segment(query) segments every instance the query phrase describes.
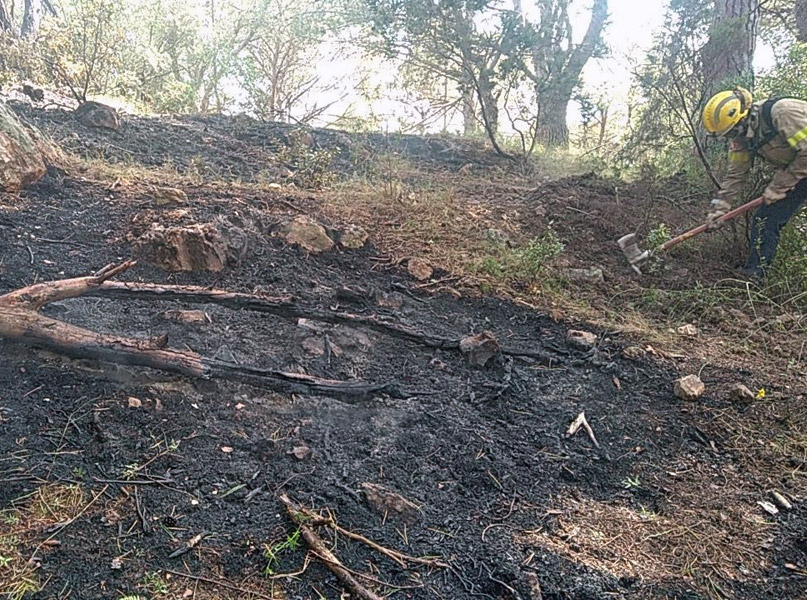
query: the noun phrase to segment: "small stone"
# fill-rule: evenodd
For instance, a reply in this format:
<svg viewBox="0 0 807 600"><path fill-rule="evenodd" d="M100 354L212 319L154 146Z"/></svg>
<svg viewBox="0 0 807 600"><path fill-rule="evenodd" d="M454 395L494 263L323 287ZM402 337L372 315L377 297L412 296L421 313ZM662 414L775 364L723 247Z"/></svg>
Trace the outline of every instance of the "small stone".
<svg viewBox="0 0 807 600"><path fill-rule="evenodd" d="M755 401L756 396L748 387L741 383L734 383L729 390L730 398L735 401L745 403Z"/></svg>
<svg viewBox="0 0 807 600"><path fill-rule="evenodd" d="M691 324L684 324L686 325L679 326L676 330L678 334L683 336L694 337L698 335L699 331L695 325Z"/></svg>
<svg viewBox="0 0 807 600"><path fill-rule="evenodd" d="M155 189L152 195L154 200L154 204L160 206L179 204L183 204L188 202L187 194L182 190L177 188L163 187Z"/></svg>
<svg viewBox="0 0 807 600"><path fill-rule="evenodd" d="M369 237L368 233L360 226L351 223L342 233L339 240L341 245L346 248L355 249L360 249L365 245Z"/></svg>
<svg viewBox="0 0 807 600"><path fill-rule="evenodd" d="M228 454L233 452L233 448L229 446L222 446L221 449L222 452L226 454Z"/></svg>
<svg viewBox="0 0 807 600"><path fill-rule="evenodd" d="M675 395L682 400L693 401L699 399L705 392L705 385L697 375L689 375L675 381L674 388Z"/></svg>
<svg viewBox="0 0 807 600"><path fill-rule="evenodd" d="M791 502L783 495L776 490L772 490L771 494L774 500L779 507L785 510L792 510L793 507Z"/></svg>
<svg viewBox="0 0 807 600"><path fill-rule="evenodd" d="M761 500L763 501L757 501L757 503L764 511L773 516L778 515L779 511L777 507L771 503L767 501Z"/></svg>
<svg viewBox="0 0 807 600"><path fill-rule="evenodd" d="M129 408L138 408L142 407L142 401L139 399L135 397L129 397L128 400L128 404Z"/></svg>
<svg viewBox="0 0 807 600"><path fill-rule="evenodd" d="M206 313L200 310L169 310L162 313L164 319L187 324L192 324L207 323L208 319Z"/></svg>
<svg viewBox="0 0 807 600"><path fill-rule="evenodd" d="M568 330L566 336L567 341L570 345L586 349L594 347L596 345L598 338L596 334L590 332L579 330Z"/></svg>
<svg viewBox="0 0 807 600"><path fill-rule="evenodd" d="M120 116L114 108L98 102L92 101L86 101L73 111L73 115L82 124L89 127L109 129L115 131L120 131Z"/></svg>
<svg viewBox="0 0 807 600"><path fill-rule="evenodd" d="M310 457L312 453L311 449L308 446L302 445L296 447L292 449L289 453L299 460L304 460Z"/></svg>
<svg viewBox="0 0 807 600"><path fill-rule="evenodd" d="M306 337L301 344L302 348L309 354L313 356L323 356L326 350L324 338L319 337Z"/></svg>
<svg viewBox="0 0 807 600"><path fill-rule="evenodd" d="M408 523L416 521L420 511L420 507L405 498L399 494L380 485L372 483L366 482L360 485L363 490L366 498L371 507L379 514L385 517L397 517Z"/></svg>
<svg viewBox="0 0 807 600"><path fill-rule="evenodd" d="M378 306L386 308L397 309L401 308L405 304L405 299L404 295L398 292L390 292L388 293L384 292L376 295L375 300Z"/></svg>
<svg viewBox="0 0 807 600"><path fill-rule="evenodd" d="M622 355L626 358L632 360L639 360L645 358L647 353L644 349L638 346L628 346L622 351Z"/></svg>
<svg viewBox="0 0 807 600"><path fill-rule="evenodd" d="M598 267L592 267L588 268L568 268L563 271L567 279L574 282L587 283L604 283L604 273L602 268Z"/></svg>
<svg viewBox="0 0 807 600"><path fill-rule="evenodd" d="M433 268L426 260L419 258L413 258L408 261L407 268L408 272L416 279L422 281L430 279L433 273Z"/></svg>
<svg viewBox="0 0 807 600"><path fill-rule="evenodd" d="M279 231L285 241L289 244L298 245L308 252L315 254L333 249L334 244L333 240L329 237L325 228L320 224L305 216L299 216L294 219L285 223L280 227Z"/></svg>
<svg viewBox="0 0 807 600"><path fill-rule="evenodd" d="M499 343L491 331L485 331L479 334L465 337L460 342L459 347L461 351L470 365L484 367L488 361L499 353L500 349Z"/></svg>

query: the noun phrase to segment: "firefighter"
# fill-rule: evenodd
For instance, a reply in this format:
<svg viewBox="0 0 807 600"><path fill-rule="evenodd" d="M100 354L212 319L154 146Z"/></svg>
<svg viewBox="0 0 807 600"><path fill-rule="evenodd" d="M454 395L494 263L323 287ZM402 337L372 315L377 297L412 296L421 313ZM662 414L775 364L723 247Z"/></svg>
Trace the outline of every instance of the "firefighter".
<svg viewBox="0 0 807 600"><path fill-rule="evenodd" d="M721 224L715 220L730 210L739 199L754 158L759 156L776 166L778 170L767 186L763 194L764 203L753 216L750 237L750 249L744 272L749 279L758 282L763 280L775 257L782 229L807 200L807 101L789 98L772 98L763 102L754 102L749 90L739 87L733 90L719 92L708 101L702 114L705 130L712 135L726 137L729 141L729 164L727 174L706 218L712 230Z"/></svg>

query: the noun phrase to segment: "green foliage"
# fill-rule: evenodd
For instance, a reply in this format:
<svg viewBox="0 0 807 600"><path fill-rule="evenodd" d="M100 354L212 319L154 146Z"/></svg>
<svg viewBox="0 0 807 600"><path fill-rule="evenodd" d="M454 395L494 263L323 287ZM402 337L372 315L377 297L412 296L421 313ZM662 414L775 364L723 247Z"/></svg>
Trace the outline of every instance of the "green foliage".
<svg viewBox="0 0 807 600"><path fill-rule="evenodd" d="M221 111L233 105L238 82L248 98L247 105L264 117L267 99L272 97L285 113L303 102L303 96L312 91L312 72L321 51L318 43L342 21L339 11L323 10L322 0L224 0L208 3L156 0L65 0L60 3L58 17L44 18L39 39L33 40L0 33L0 83L28 80L46 85L54 82L68 89L80 101L96 95L116 95L155 112L197 112Z"/></svg>
<svg viewBox="0 0 807 600"><path fill-rule="evenodd" d="M807 215L802 211L784 228L769 284L777 287L781 296L801 309L807 309Z"/></svg>
<svg viewBox="0 0 807 600"><path fill-rule="evenodd" d="M333 159L339 152L337 148L318 148L312 135L304 129L300 128L292 131L288 136L289 141L288 145L282 147L278 153L278 159L293 169L296 182L303 187L313 189L321 189L333 183L337 177L332 168Z"/></svg>
<svg viewBox="0 0 807 600"><path fill-rule="evenodd" d="M563 250L565 246L554 231L550 229L543 234L530 240L526 244L519 246L512 246L504 242L492 241L488 243L488 252L480 261L477 268L480 273L498 280L506 282L520 281L529 285L536 285L550 279L550 271L551 263Z"/></svg>
<svg viewBox="0 0 807 600"><path fill-rule="evenodd" d="M264 0L264 11L272 18L266 18L260 29L260 33L248 42L238 62L237 71L241 83L248 96L247 105L259 118L273 121L305 123L324 112L333 102L312 101L306 104L301 101L304 95L329 91L320 87L320 78L316 70L316 63L320 52L319 45L330 31L337 29L342 21L334 16L334 11L315 11L316 3L309 0Z"/></svg>
<svg viewBox="0 0 807 600"><path fill-rule="evenodd" d="M123 65L126 52L125 4L121 0L74 0L65 4L61 21L48 20L43 27L42 48L43 59L53 78L64 86L68 87L77 100L84 101L92 94L101 94L114 91L117 86L124 85Z"/></svg>
<svg viewBox="0 0 807 600"><path fill-rule="evenodd" d="M628 490L633 490L641 488L641 482L639 476L629 476L624 479L622 483L624 488Z"/></svg>
<svg viewBox="0 0 807 600"><path fill-rule="evenodd" d="M775 67L758 78L757 97L774 96L793 96L807 99L807 44L793 41L789 45L786 52L780 55ZM783 39L780 43L784 43Z"/></svg>
<svg viewBox="0 0 807 600"><path fill-rule="evenodd" d="M168 585L158 571L150 571L145 574L143 580L143 584L152 596L163 596L168 594L169 590Z"/></svg>
<svg viewBox="0 0 807 600"><path fill-rule="evenodd" d="M549 230L541 236L533 239L523 248L516 253L523 273L529 282L535 282L539 276L545 274L549 262L558 256L563 250L565 246L559 239L553 230Z"/></svg>
<svg viewBox="0 0 807 600"><path fill-rule="evenodd" d="M271 545L265 545L264 550L264 557L268 560L264 570L264 575L270 576L275 574L275 569L279 563L279 555L287 551L293 552L297 550L299 546L299 542L302 530L298 528L283 540Z"/></svg>
<svg viewBox="0 0 807 600"><path fill-rule="evenodd" d="M659 223L656 227L652 228L647 234L646 241L650 249L654 249L659 247L671 239L671 234L667 225L663 223Z"/></svg>

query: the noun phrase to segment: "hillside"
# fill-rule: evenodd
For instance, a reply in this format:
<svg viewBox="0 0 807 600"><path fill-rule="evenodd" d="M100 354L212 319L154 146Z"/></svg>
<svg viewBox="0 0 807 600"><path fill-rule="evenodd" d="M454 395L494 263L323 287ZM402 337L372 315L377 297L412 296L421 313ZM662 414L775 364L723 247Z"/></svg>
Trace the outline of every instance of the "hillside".
<svg viewBox="0 0 807 600"><path fill-rule="evenodd" d="M4 341L0 375L0 586L14 598L342 598L346 590L302 532L316 532L371 597L537 599L800 598L807 592L807 495L803 349L804 321L797 299L773 290L754 290L736 279L742 231L726 231L683 247L640 279L630 271L614 241L622 234L666 225L675 232L698 222L704 197L684 179L622 183L539 163L528 169L490 153L483 145L456 139L307 130L235 117L125 117L120 133L83 127L67 111L15 101L12 107L68 151L72 162L21 193L0 192L0 295L39 282L89 275L110 263L139 260L117 280L238 292L273 301L272 310L139 295L92 294L46 305L45 315L103 334L153 340L167 333L167 349L192 352L224 365L370 386L364 393L318 393L318 388L185 377L157 370L64 356ZM493 356L479 365L458 340L488 331L495 339ZM707 386L704 397L690 402L674 396L673 381L697 373ZM772 491L786 495L794 506L769 515L759 502L775 502ZM322 516L292 520L281 497ZM326 235L333 244L320 253L294 242ZM324 227L294 234L290 223L303 217ZM408 557L387 555L344 532L348 531ZM741 382L757 397L738 401L730 389ZM582 411L592 431L566 432ZM583 342L569 330L594 334Z"/></svg>

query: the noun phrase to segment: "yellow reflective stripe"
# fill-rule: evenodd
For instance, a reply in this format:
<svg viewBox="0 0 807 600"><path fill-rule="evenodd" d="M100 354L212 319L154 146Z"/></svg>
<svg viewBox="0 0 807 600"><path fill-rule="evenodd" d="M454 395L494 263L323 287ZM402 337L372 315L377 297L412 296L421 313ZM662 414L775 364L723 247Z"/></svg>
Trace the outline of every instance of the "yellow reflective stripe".
<svg viewBox="0 0 807 600"><path fill-rule="evenodd" d="M737 152L729 152L728 158L730 162L747 162L750 160L750 156L749 152L745 151L739 151Z"/></svg>
<svg viewBox="0 0 807 600"><path fill-rule="evenodd" d="M787 139L788 144L793 148L796 148L799 143L803 140L807 138L807 126Z"/></svg>

